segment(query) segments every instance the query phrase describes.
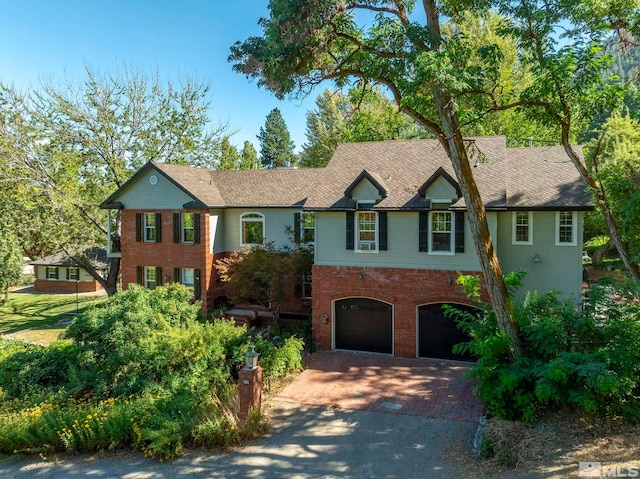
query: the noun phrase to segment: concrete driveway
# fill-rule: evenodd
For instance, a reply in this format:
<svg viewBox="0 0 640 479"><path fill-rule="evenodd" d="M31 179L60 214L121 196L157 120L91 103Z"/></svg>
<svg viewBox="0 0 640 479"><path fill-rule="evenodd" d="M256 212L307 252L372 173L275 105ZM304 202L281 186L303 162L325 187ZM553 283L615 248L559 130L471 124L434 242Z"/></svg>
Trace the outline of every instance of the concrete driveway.
<svg viewBox="0 0 640 479"><path fill-rule="evenodd" d="M191 479L220 478L433 478L474 477L463 471L454 458L454 451L470 452L477 425L466 412L454 420L428 416L436 414L447 417L452 411L434 405L445 403L447 397L460 406L454 389L446 385L456 378L413 378L421 368L455 368L467 366L418 360L406 362L389 357L330 352L312 356L307 370L279 396L265 405L265 410L272 418L272 427L268 435L246 446L226 453L192 452L172 463L162 463L144 458L139 455L72 456L52 457L47 461L32 459L20 461L12 459L0 462L0 477L23 479L83 478L110 479L168 479L187 477ZM321 395L328 404L316 405L305 404L317 389L307 391L306 398L295 400L311 383L308 375L323 374L318 385L327 392ZM338 365L348 367L348 381L353 387L331 389ZM420 410L411 405L417 394L435 400L432 407ZM314 361L324 358L324 370L314 369ZM358 358L370 364L352 370ZM390 367L395 376L390 378L386 371ZM391 361L383 369L381 361Z"/></svg>

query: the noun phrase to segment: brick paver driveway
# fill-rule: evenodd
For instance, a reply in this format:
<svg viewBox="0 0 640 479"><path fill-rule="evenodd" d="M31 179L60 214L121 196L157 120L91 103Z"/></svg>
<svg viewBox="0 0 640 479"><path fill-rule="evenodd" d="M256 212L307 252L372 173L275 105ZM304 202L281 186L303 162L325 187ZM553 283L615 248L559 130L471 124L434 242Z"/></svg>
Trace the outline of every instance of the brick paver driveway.
<svg viewBox="0 0 640 479"><path fill-rule="evenodd" d="M365 410L466 421L477 421L482 414L482 404L473 394L473 382L465 378L464 373L472 367L466 363L425 359L405 359L381 355L335 351L324 351L312 354L305 362L306 370L277 397L281 400L317 406L328 406L343 409Z"/></svg>

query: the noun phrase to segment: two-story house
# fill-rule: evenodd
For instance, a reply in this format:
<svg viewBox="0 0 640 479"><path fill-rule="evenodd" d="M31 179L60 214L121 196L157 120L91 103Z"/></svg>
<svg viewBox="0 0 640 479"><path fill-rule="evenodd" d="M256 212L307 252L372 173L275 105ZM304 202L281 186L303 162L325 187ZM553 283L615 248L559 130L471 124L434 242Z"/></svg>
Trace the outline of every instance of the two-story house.
<svg viewBox="0 0 640 479"><path fill-rule="evenodd" d="M311 282L301 289L311 296L313 331L318 348L376 352L398 356L453 358L450 346L464 339L452 320L443 314L442 305L448 302L473 311L473 306L455 282L459 273L481 274L462 197L447 155L436 140L418 140L341 144L326 168L243 171L213 171L149 163L101 206L122 210L121 250L123 287L135 281L150 287L173 280L192 286L208 312L225 293L215 270L215 259L245 247L271 241L284 245L289 239L285 232L287 225L306 241L314 240L314 260ZM474 174L486 209L491 236L504 271L527 270L523 290L558 291L561 296L580 298L582 283L582 242L583 212L593 207L585 184L560 147L507 148L504 137L475 138ZM303 303L291 301L290 310L303 311Z"/></svg>

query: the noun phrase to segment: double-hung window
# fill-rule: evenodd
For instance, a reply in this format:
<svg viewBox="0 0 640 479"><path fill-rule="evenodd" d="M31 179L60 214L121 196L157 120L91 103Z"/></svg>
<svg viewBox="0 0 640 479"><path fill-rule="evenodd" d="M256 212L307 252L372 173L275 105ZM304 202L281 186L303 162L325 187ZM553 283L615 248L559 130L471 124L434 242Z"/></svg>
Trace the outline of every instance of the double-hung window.
<svg viewBox="0 0 640 479"><path fill-rule="evenodd" d="M243 246L260 245L264 243L264 215L259 213L245 213L241 215L241 245Z"/></svg>
<svg viewBox="0 0 640 479"><path fill-rule="evenodd" d="M52 279L58 279L58 268L56 267L46 267L46 278L51 280Z"/></svg>
<svg viewBox="0 0 640 479"><path fill-rule="evenodd" d="M156 213L144 213L144 242L156 242Z"/></svg>
<svg viewBox="0 0 640 479"><path fill-rule="evenodd" d="M157 284L156 271L157 271L155 266L144 266L144 284L146 288L151 289L155 289Z"/></svg>
<svg viewBox="0 0 640 479"><path fill-rule="evenodd" d="M569 211L560 211L556 213L556 246L576 246L576 219L575 212Z"/></svg>
<svg viewBox="0 0 640 479"><path fill-rule="evenodd" d="M79 279L79 268L75 267L69 267L67 270L67 279L69 280L73 280L78 281Z"/></svg>
<svg viewBox="0 0 640 479"><path fill-rule="evenodd" d="M358 211L356 217L356 250L362 252L377 251L377 242L378 238L377 223L377 213L372 211Z"/></svg>
<svg viewBox="0 0 640 479"><path fill-rule="evenodd" d="M512 244L530 245L533 244L533 214L529 211L518 211L512 213Z"/></svg>
<svg viewBox="0 0 640 479"><path fill-rule="evenodd" d="M433 253L454 253L453 219L453 213L449 211L432 211L430 215L430 222L429 251Z"/></svg>
<svg viewBox="0 0 640 479"><path fill-rule="evenodd" d="M182 274L181 283L185 286L193 289L195 281L194 278L195 278L194 273L195 270L192 268L183 268L181 274Z"/></svg>
<svg viewBox="0 0 640 479"><path fill-rule="evenodd" d="M194 213L184 213L181 215L182 223L182 243L193 243L195 236L195 230Z"/></svg>
<svg viewBox="0 0 640 479"><path fill-rule="evenodd" d="M301 216L301 237L302 243L311 245L314 243L315 227L315 218L314 213L310 212L303 212Z"/></svg>

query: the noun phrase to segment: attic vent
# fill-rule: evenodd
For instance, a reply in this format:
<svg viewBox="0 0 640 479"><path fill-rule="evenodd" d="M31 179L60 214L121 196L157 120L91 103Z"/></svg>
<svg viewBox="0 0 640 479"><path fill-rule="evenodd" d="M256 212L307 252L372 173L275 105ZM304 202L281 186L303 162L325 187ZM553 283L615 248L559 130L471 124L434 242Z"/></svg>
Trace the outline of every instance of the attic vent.
<svg viewBox="0 0 640 479"><path fill-rule="evenodd" d="M152 185L156 185L158 183L158 179L156 175L151 175L149 178L149 183Z"/></svg>

